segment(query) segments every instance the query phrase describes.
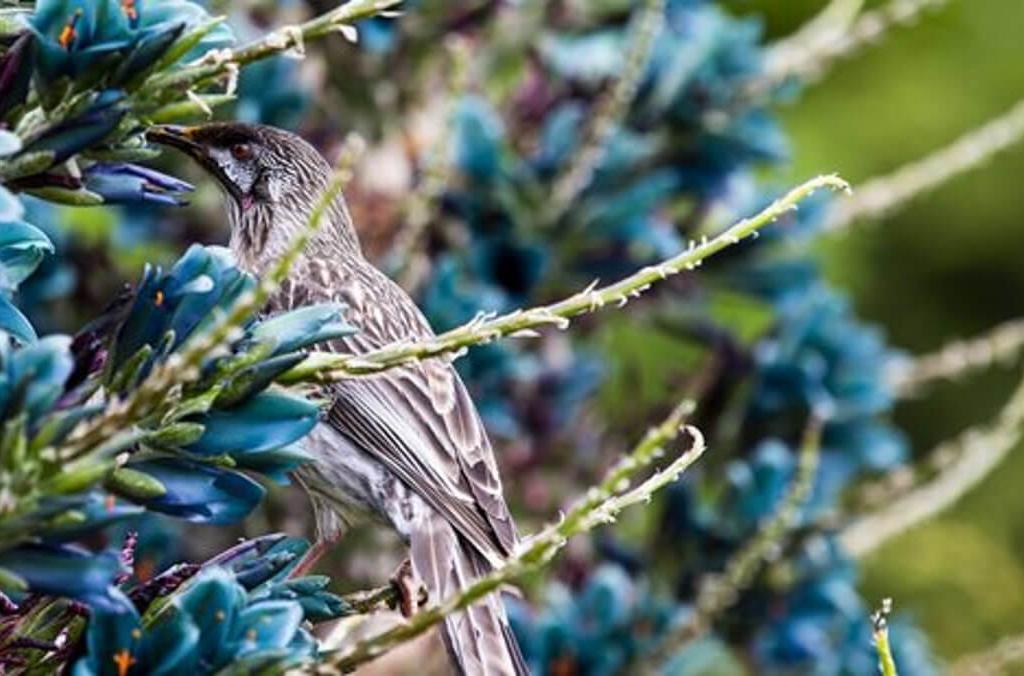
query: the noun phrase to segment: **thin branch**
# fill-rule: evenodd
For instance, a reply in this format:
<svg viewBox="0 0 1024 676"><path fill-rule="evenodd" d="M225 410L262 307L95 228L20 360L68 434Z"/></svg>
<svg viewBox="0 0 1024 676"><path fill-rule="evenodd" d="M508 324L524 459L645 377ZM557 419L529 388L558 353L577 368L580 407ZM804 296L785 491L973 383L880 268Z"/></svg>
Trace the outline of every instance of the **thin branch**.
<svg viewBox="0 0 1024 676"><path fill-rule="evenodd" d="M555 178L552 194L542 221L548 225L554 225L566 214L581 193L590 185L594 174L603 159L608 140L627 114L648 68L656 39L662 28L664 20L665 0L646 0L631 25L624 60L623 70L609 91L596 103L583 136L583 145L573 156L571 164Z"/></svg>
<svg viewBox="0 0 1024 676"><path fill-rule="evenodd" d="M449 182L452 165L450 147L454 115L457 103L468 85L469 66L471 53L468 41L456 36L447 42L450 73L446 98L450 101L444 114L445 120L426 157L420 182L405 201L403 212L406 224L398 233L392 246L384 259L386 266L394 270L393 277L397 278L401 286L410 292L418 285L417 272L425 267L422 261L417 261L418 247L436 213L436 204Z"/></svg>
<svg viewBox="0 0 1024 676"><path fill-rule="evenodd" d="M177 87L186 89L221 76L236 74L238 67L288 51L302 53L306 42L339 32L351 39L357 39L357 32L352 24L364 19L384 14L401 4L402 0L351 0L345 4L301 24L282 27L247 45L234 49L224 49L211 52L198 61L169 73L161 73L150 78L141 89L156 90Z"/></svg>
<svg viewBox="0 0 1024 676"><path fill-rule="evenodd" d="M396 586L392 584L388 584L372 589L354 592L344 596L343 601L353 610L353 614L367 614L388 608L395 608L399 601L399 595Z"/></svg>
<svg viewBox="0 0 1024 676"><path fill-rule="evenodd" d="M1024 635L1017 635L1005 637L992 646L979 653L972 654L958 659L953 663L948 672L949 676L986 676L1007 673L1007 667L1024 662Z"/></svg>
<svg viewBox="0 0 1024 676"><path fill-rule="evenodd" d="M863 8L866 0L831 0L819 13L805 23L793 34L779 40L767 48L764 59L764 71L767 77L776 81L784 80L793 72L801 69L809 54L816 54L828 49L836 42L843 39Z"/></svg>
<svg viewBox="0 0 1024 676"><path fill-rule="evenodd" d="M1024 433L1024 377L1019 384L993 424L986 428L971 428L949 441L943 442L930 455L939 458L955 458L929 482L914 488L876 511L860 518L845 528L839 535L840 544L854 557L861 557L871 553L884 543L922 522L944 511L991 473L1018 443Z"/></svg>
<svg viewBox="0 0 1024 676"><path fill-rule="evenodd" d="M81 423L59 450L59 459L65 462L79 457L99 447L117 434L130 429L139 422L176 399L183 386L199 380L202 365L209 357L227 349L229 345L240 337L240 328L252 315L263 307L285 278L310 239L319 229L325 212L351 177L351 168L364 147L362 140L351 135L347 140L336 170L311 213L306 226L295 237L274 267L265 275L251 292L241 295L208 331L190 337L181 349L156 366L141 384L124 399L111 399L103 412Z"/></svg>
<svg viewBox="0 0 1024 676"><path fill-rule="evenodd" d="M869 180L859 187L857 199L839 201L830 211L826 220L826 228L833 231L842 229L858 221L877 219L902 206L914 198L943 184L952 178L975 168L994 156L1018 143L1024 135L1024 100L1020 100L1006 113L969 132L951 144L919 160L904 166L890 174Z"/></svg>
<svg viewBox="0 0 1024 676"><path fill-rule="evenodd" d="M1011 364L1024 348L1024 319L1016 319L1001 324L973 338L953 341L935 352L907 360L896 361L888 368L887 381L900 397L912 397L926 387L938 381L959 379L971 373L989 368L998 364Z"/></svg>
<svg viewBox="0 0 1024 676"><path fill-rule="evenodd" d="M424 633L450 615L463 609L549 562L570 538L615 520L617 514L629 506L648 501L655 492L677 479L679 475L702 455L705 449L703 438L697 429L683 425L683 420L693 409L692 403L688 401L676 407L664 422L649 431L642 441L610 471L600 485L591 489L568 512L560 522L521 542L517 552L499 568L474 581L459 592L412 616L407 622L360 641L327 658L327 663L344 671L350 670L383 654L396 646ZM690 448L662 470L658 471L634 488L628 491L630 479L640 470L652 464L663 455L665 446L677 438L683 431L693 439Z"/></svg>
<svg viewBox="0 0 1024 676"><path fill-rule="evenodd" d="M660 641L656 649L644 660L646 673L664 673L665 664L687 646L708 632L717 618L734 605L755 580L765 564L780 550L782 543L797 522L801 510L811 494L820 459L821 422L812 418L802 441L795 474L789 487L772 514L752 539L730 558L721 574L708 576L703 580L691 613L677 626L671 629Z"/></svg>
<svg viewBox="0 0 1024 676"><path fill-rule="evenodd" d="M880 608L873 613L871 617L874 641L879 662L879 671L882 676L898 676L898 671L892 653L889 636L888 618L892 611L892 598L885 598L882 602Z"/></svg>
<svg viewBox="0 0 1024 676"><path fill-rule="evenodd" d="M942 8L950 0L890 0L887 4L862 14L842 31L831 31L824 36L818 36L804 43L790 42L782 43L784 50L769 52L765 72L749 86L746 96L755 100L761 100L767 97L787 80L796 79L805 83L819 80L832 65L857 53L862 49L881 40L892 27L910 24L919 19L925 12Z"/></svg>
<svg viewBox="0 0 1024 676"><path fill-rule="evenodd" d="M755 234L761 228L797 207L799 203L821 188L849 191L849 185L836 175L816 177L795 188L753 217L743 220L711 239L705 239L700 243L692 242L684 252L657 265L647 267L613 284L596 289L596 282L586 289L557 303L494 317L482 316L464 325L427 340L398 342L361 355L344 355L316 352L283 377L281 382L290 383L305 381L327 383L359 375L371 374L445 354L459 355L466 347L487 343L506 336L529 337L536 335L531 329L551 325L565 330L573 317L593 312L610 303L622 307L632 298L638 297L652 285L673 275L696 268L712 255Z"/></svg>

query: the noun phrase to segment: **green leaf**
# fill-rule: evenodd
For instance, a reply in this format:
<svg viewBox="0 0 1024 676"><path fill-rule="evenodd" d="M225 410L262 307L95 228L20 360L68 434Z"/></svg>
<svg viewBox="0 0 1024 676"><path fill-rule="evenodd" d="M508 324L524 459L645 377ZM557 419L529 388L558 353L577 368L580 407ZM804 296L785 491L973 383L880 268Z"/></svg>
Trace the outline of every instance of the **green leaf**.
<svg viewBox="0 0 1024 676"><path fill-rule="evenodd" d="M104 203L103 198L99 195L88 190L80 189L75 190L53 186L28 189L25 192L44 200L52 202L74 206L96 206Z"/></svg>
<svg viewBox="0 0 1024 676"><path fill-rule="evenodd" d="M217 16L204 21L185 33L170 47L158 61L153 70L158 73L167 69L181 59L200 43L199 42L225 21L225 16Z"/></svg>
<svg viewBox="0 0 1024 676"><path fill-rule="evenodd" d="M115 470L107 479L105 484L108 490L130 499L147 500L164 496L167 492L167 488L157 479L143 472L126 467L122 467Z"/></svg>
<svg viewBox="0 0 1024 676"><path fill-rule="evenodd" d="M113 459L99 461L89 458L59 469L59 473L45 481L40 487L41 493L51 495L65 495L81 492L99 483L115 466Z"/></svg>
<svg viewBox="0 0 1024 676"><path fill-rule="evenodd" d="M8 180L25 176L33 175L41 172L52 166L56 158L56 153L51 150L42 150L38 151L25 152L10 160L6 160L0 163L0 178Z"/></svg>
<svg viewBox="0 0 1024 676"><path fill-rule="evenodd" d="M28 590L28 584L26 580L9 569L4 568L0 568L0 589L10 592L23 592Z"/></svg>
<svg viewBox="0 0 1024 676"><path fill-rule="evenodd" d="M149 444L166 448L180 448L193 443L201 437L205 429L202 424L191 422L174 422L146 436L145 442Z"/></svg>
<svg viewBox="0 0 1024 676"><path fill-rule="evenodd" d="M23 343L28 343L33 342L36 338L35 330L25 316L12 304L0 295L0 331L5 331Z"/></svg>
<svg viewBox="0 0 1024 676"><path fill-rule="evenodd" d="M151 112L147 117L151 122L157 124L163 124L198 119L205 119L209 117L209 111L215 108L235 100L235 95L220 94L198 95L198 100L188 99L163 106Z"/></svg>

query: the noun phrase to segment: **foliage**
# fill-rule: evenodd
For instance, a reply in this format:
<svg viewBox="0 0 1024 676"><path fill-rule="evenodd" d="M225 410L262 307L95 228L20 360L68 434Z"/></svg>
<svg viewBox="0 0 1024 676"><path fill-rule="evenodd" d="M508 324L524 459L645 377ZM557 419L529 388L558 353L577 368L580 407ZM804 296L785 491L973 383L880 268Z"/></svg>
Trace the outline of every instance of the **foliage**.
<svg viewBox="0 0 1024 676"><path fill-rule="evenodd" d="M434 625L443 615L547 562L567 538L610 519L638 493L605 483L584 493L626 435L647 423L650 412L622 401L598 407L593 396L622 374L653 373L656 407L668 407L689 391L700 401L695 417L716 455L668 489L644 518L601 531L589 553L575 554L535 596L511 604L514 627L535 674L610 674L632 669L672 674L731 672L857 674L876 668L869 605L858 595L856 566L831 532L853 485L906 462L906 441L889 419L896 392L886 373L895 356L877 330L860 322L841 293L824 281L806 247L833 212L827 196L786 212L827 178L811 182L772 204L777 188L762 177L787 157L787 140L772 112L776 98L795 94L791 81L763 88L768 62L758 21L735 18L710 0L534 4L409 2L402 22L378 16L392 4L355 0L310 21L259 37L266 17L238 14L229 25L190 1L39 0L35 7L3 10L0 55L0 326L10 339L0 339L0 589L0 663L41 673L72 662L75 674L277 672L324 660L351 667ZM67 234L67 214L46 205L132 205L132 211L103 212L120 252L167 244L166 212L139 208L183 206L191 184L142 164L156 156L143 137L148 125L197 118L233 101L237 118L303 128L328 140L334 125L309 108L315 93L300 84L305 41L334 31L363 44L328 53L327 89L344 100L336 114L386 148L397 146L395 118L431 96L435 80L417 75L442 69L438 35L456 32L471 44L470 92L446 92L455 102L434 153L446 180L430 189L429 152L407 138L414 157L403 158L433 213L410 237L427 270L411 283L422 308L443 335L434 343L388 346L354 366L343 357L307 358L318 343L351 333L341 305L312 306L271 318L254 316L269 286L239 270L221 247L192 245L172 266L146 266L139 282L75 335L39 337L21 309L49 323L43 301L84 270L81 262L52 244ZM246 541L200 565L184 563L142 575L133 564L137 535L129 533L122 549L97 547L101 535L154 514L218 526L240 522L262 502L267 481L281 483L306 458L300 441L319 420L319 403L304 383L347 377L471 346L458 365L503 456L507 484L522 487L522 511L550 515L569 493L584 492L580 506L480 584L341 654L322 654L307 624L369 609L326 592L326 577L288 578L307 543L275 534ZM670 356L604 349L610 334L595 322L580 322L574 339L550 331L532 341L492 341L632 298L671 274L635 308L633 331L671 346ZM936 673L927 642L907 618L894 618L887 639L903 674ZM380 213L366 175L348 193L354 212L394 232L407 212ZM820 443L799 448L812 418L822 422ZM385 83L370 102L351 83ZM674 409L659 445L677 433L680 409ZM715 269L695 270L706 257L728 247ZM626 281L599 288L591 279L617 279L640 268ZM736 230L723 225L761 210ZM709 611L707 589L722 599ZM237 48L235 33L254 40Z"/></svg>

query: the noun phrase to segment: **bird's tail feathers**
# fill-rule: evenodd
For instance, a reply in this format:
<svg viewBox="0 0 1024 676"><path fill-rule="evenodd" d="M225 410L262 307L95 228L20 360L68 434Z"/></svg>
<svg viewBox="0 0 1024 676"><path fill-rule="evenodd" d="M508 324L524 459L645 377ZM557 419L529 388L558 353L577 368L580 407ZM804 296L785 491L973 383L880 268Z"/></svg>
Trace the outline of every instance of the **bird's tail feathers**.
<svg viewBox="0 0 1024 676"><path fill-rule="evenodd" d="M447 617L443 629L444 642L458 673L467 676L529 676L529 671L510 626L499 593L492 593L465 610ZM491 565L459 536L445 519L436 515L425 520L423 527L411 535L410 544L411 560L414 572L426 585L432 601L437 602L455 593L491 570Z"/></svg>

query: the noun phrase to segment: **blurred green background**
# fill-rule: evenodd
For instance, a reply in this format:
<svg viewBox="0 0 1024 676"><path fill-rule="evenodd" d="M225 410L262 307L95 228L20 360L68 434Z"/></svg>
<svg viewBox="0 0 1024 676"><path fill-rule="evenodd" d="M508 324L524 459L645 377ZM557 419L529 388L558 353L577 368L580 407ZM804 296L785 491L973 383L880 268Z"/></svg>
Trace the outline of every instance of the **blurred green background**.
<svg viewBox="0 0 1024 676"><path fill-rule="evenodd" d="M840 64L781 113L793 141L792 179L835 170L856 184L919 157L1010 108L1024 93L1021 30L1024 25L1024 3L1019 0L953 0L913 25L896 30L878 44ZM914 354L935 349L954 337L965 337L1022 314L1024 231L1022 227L1024 147L1017 147L880 222L860 223L848 233L826 236L821 244L829 276L849 291L861 316L884 327L893 344ZM898 608L911 611L931 635L936 651L949 659L988 647L1003 636L1024 631L1024 458L1018 448L1002 466L945 515L889 543L865 563L863 587L870 598L894 595ZM1019 364L932 389L926 401L901 404L896 419L909 433L918 455L969 425L993 419L1019 377ZM762 13L770 36L786 35L826 4L820 0L737 0L731 3L737 14Z"/></svg>

